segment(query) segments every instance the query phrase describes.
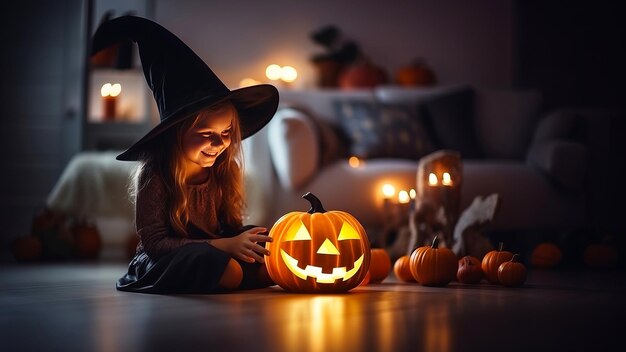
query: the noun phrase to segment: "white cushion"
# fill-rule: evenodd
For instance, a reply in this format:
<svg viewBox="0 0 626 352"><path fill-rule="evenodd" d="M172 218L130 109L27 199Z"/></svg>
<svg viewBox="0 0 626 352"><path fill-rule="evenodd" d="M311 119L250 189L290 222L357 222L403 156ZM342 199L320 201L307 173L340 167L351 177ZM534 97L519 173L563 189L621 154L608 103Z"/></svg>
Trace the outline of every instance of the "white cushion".
<svg viewBox="0 0 626 352"><path fill-rule="evenodd" d="M316 128L313 122L303 112L289 107L279 109L268 126L268 143L272 160L280 183L285 189L294 190L303 186L317 172L320 158L320 150Z"/></svg>

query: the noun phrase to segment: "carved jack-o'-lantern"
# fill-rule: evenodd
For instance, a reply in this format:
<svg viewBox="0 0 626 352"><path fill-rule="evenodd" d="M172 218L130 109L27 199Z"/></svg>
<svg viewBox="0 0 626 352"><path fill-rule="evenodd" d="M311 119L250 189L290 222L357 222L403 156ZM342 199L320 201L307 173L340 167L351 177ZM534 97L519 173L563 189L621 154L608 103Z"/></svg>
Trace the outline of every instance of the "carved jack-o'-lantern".
<svg viewBox="0 0 626 352"><path fill-rule="evenodd" d="M342 211L325 211L320 201L311 192L302 196L311 203L311 209L307 212L291 212L283 216L274 224L269 235L274 241L266 243L270 253L265 262L268 272L273 281L286 290L297 292L345 292L359 285L368 272L370 261L370 244L365 231L360 223L350 214Z"/></svg>
<svg viewBox="0 0 626 352"><path fill-rule="evenodd" d="M417 198L428 204L433 206L437 211L443 207L446 219L446 225L444 231L444 239L446 246L451 246L452 235L452 231L458 219L460 208L460 195L462 179L462 166L460 153L449 150L440 150L421 158L418 165L417 174ZM422 238L424 241L428 238Z"/></svg>

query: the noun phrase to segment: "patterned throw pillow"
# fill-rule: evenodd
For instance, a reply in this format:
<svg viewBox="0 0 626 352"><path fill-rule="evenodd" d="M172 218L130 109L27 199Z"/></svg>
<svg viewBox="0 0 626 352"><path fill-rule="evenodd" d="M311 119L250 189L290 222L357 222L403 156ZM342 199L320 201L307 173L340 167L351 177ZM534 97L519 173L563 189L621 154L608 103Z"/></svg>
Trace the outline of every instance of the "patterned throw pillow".
<svg viewBox="0 0 626 352"><path fill-rule="evenodd" d="M364 159L381 158L393 158L412 159L416 160L434 150L433 146L418 119L405 108L401 107L360 101L341 100L335 102L335 107L341 125L351 141L350 150L351 154Z"/></svg>

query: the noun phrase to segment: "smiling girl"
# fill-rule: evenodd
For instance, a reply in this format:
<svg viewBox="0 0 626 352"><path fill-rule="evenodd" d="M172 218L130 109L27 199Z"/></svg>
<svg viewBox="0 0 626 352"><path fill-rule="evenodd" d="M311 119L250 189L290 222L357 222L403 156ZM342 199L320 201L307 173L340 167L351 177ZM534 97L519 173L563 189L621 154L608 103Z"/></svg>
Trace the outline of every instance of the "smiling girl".
<svg viewBox="0 0 626 352"><path fill-rule="evenodd" d="M117 290L150 293L208 293L262 287L272 284L263 264L264 258L270 252L263 247L265 242L271 241L266 228L251 225L242 226L244 199L241 141L255 133L268 123L278 106L278 91L271 85L259 85L230 91L194 52L168 30L149 20L132 16L125 16L103 23L96 32L93 41L93 53L128 37L137 43L146 79L152 90L159 110L161 122L127 150L118 156L119 160L140 161L131 193L135 196L136 228L140 240L134 257L129 264L128 272L117 281Z"/></svg>

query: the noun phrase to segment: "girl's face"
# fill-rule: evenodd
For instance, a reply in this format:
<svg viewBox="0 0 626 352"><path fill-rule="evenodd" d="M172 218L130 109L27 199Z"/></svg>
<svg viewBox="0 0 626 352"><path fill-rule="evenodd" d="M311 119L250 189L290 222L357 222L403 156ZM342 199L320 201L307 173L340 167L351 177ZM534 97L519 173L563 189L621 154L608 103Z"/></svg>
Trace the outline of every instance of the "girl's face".
<svg viewBox="0 0 626 352"><path fill-rule="evenodd" d="M210 114L203 114L196 123L183 134L181 146L189 170L193 173L194 170L201 171L201 168L207 168L213 166L218 156L226 150L231 144L232 123L235 116L235 110L231 105L226 105Z"/></svg>

